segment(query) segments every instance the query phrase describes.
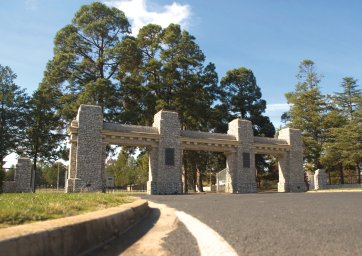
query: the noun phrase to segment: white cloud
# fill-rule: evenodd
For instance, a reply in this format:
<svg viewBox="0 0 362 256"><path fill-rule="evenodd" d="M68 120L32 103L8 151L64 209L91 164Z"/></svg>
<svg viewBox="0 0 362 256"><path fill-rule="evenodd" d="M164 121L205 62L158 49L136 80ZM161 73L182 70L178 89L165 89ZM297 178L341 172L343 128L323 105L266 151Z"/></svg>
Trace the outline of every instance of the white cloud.
<svg viewBox="0 0 362 256"><path fill-rule="evenodd" d="M267 111L270 112L278 112L282 111L284 112L288 110L289 110L290 105L286 103L278 103L276 104L267 104Z"/></svg>
<svg viewBox="0 0 362 256"><path fill-rule="evenodd" d="M289 104L285 103L278 103L276 104L268 104L267 103L266 116L268 116L276 128L280 126L282 124L281 121L281 117L283 113L289 110L290 106Z"/></svg>
<svg viewBox="0 0 362 256"><path fill-rule="evenodd" d="M187 28L190 16L191 16L191 9L189 5L184 5L174 2L170 5L166 5L161 7L155 7L150 10L151 3L146 0L113 0L109 1L105 1L106 5L113 6L123 11L132 24L132 31L133 35L137 35L140 28L149 23L157 24L163 27L167 27L171 23L181 24L182 28Z"/></svg>

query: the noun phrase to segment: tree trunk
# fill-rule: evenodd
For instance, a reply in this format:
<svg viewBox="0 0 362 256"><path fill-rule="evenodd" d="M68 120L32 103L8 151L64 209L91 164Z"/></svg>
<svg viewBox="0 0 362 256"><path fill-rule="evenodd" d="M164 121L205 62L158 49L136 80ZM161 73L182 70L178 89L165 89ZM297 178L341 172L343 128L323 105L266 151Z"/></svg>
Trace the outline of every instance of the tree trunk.
<svg viewBox="0 0 362 256"><path fill-rule="evenodd" d="M361 176L359 163L357 161L356 166L356 167L358 178L358 183L361 184Z"/></svg>
<svg viewBox="0 0 362 256"><path fill-rule="evenodd" d="M344 177L343 166L341 163L339 166L340 176L340 180L341 184L344 184Z"/></svg>
<svg viewBox="0 0 362 256"><path fill-rule="evenodd" d="M188 194L188 182L187 171L185 167L184 166L182 167L183 171L184 181L183 179L184 185L183 183L184 190L184 194Z"/></svg>
<svg viewBox="0 0 362 256"><path fill-rule="evenodd" d="M328 172L329 184L329 185L333 184L331 182L331 171L329 168Z"/></svg>
<svg viewBox="0 0 362 256"><path fill-rule="evenodd" d="M33 193L35 193L36 189L36 179L37 163L37 157L38 153L36 149L34 156L33 157L33 169L31 173L31 182L32 180L34 185L33 189ZM36 146L37 148L37 144L36 142Z"/></svg>
<svg viewBox="0 0 362 256"><path fill-rule="evenodd" d="M199 193L200 192L204 192L203 190L202 179L202 175L200 170L197 166L196 171L196 181Z"/></svg>

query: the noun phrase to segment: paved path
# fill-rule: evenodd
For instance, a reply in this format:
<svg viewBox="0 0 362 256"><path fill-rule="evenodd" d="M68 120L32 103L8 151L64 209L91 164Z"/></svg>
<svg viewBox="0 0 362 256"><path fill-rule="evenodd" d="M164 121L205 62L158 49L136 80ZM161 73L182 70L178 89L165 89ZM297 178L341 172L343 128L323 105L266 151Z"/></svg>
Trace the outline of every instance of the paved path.
<svg viewBox="0 0 362 256"><path fill-rule="evenodd" d="M238 255L361 255L362 247L362 192L355 193L287 193L243 194L239 195L231 194L207 194L172 196L142 196L146 199L176 209L168 213L173 216L179 212L183 212L196 218L216 232L235 250ZM161 238L162 242L160 246L163 255L202 255L196 239L192 236L190 231L180 222L176 222L176 227L171 228L167 234ZM155 255L144 250L141 255ZM142 225L133 230L140 230ZM153 223L156 227L157 220Z"/></svg>

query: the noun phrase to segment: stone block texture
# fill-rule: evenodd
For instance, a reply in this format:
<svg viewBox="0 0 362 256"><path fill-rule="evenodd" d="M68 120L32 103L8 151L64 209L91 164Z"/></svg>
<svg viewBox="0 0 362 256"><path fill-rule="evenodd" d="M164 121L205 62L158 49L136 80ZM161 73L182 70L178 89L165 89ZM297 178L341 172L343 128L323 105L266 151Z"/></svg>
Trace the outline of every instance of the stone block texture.
<svg viewBox="0 0 362 256"><path fill-rule="evenodd" d="M149 150L149 180L147 184L147 194L183 194L182 169L182 160L183 140L193 138L188 143L196 145L194 150L200 150L200 148L207 150L212 146L214 151L224 152L227 157L227 167L225 191L231 193L257 193L255 161L255 143L282 145L285 150L276 152L279 157L279 178L278 191L283 192L298 192L305 191L306 187L304 182L303 165L303 149L300 130L288 129L281 130L278 139L272 139L258 138L253 136L252 122L246 120L236 119L229 123L228 134L216 134L193 131L181 131L180 122L176 112L162 110L154 115L153 127L147 127L106 123L103 122L102 110L99 106L81 105L76 119L72 123L70 129L70 161L66 186L66 192L102 191L105 187L104 163L106 155L105 148L108 143L112 143L113 138L120 146L135 145L147 146ZM204 147L196 144L201 141L208 146Z"/></svg>
<svg viewBox="0 0 362 256"><path fill-rule="evenodd" d="M326 188L327 184L327 178L328 178L326 173L324 169L317 169L314 176L314 189L319 190L317 189L322 189Z"/></svg>
<svg viewBox="0 0 362 256"><path fill-rule="evenodd" d="M289 151L284 153L279 159L279 175L278 192L306 192L306 185L304 181L303 158L303 148L301 131L296 129L286 128L279 131L279 135L278 138L281 139L286 140L289 145L291 146Z"/></svg>
<svg viewBox="0 0 362 256"><path fill-rule="evenodd" d="M161 111L155 114L154 119L153 127L157 128L159 133L159 140L158 147L151 150L150 159L150 178L147 184L147 192L150 194L182 194L182 154L180 138L180 124L177 112L167 111Z"/></svg>
<svg viewBox="0 0 362 256"><path fill-rule="evenodd" d="M103 116L101 107L89 105L81 105L78 112L76 120L78 123L78 128L77 143L71 146L70 155L71 162L69 167L68 176L66 187L67 192L98 191L104 190L105 184L104 176L102 172L104 161L102 142ZM71 160L76 159L76 164Z"/></svg>
<svg viewBox="0 0 362 256"><path fill-rule="evenodd" d="M253 143L254 137L253 135L252 124L250 121L239 119L235 119L229 123L228 134L234 136L239 143L234 152L227 156L227 167L229 170L231 181L231 185L228 192L235 193L253 193L257 192L256 178L255 161L255 155L253 149Z"/></svg>
<svg viewBox="0 0 362 256"><path fill-rule="evenodd" d="M15 193L13 192L25 193L32 192L33 190L32 173L32 163L30 159L26 157L20 157L19 159L18 157L18 162L15 169L14 181L7 181L3 183L3 192L8 193Z"/></svg>

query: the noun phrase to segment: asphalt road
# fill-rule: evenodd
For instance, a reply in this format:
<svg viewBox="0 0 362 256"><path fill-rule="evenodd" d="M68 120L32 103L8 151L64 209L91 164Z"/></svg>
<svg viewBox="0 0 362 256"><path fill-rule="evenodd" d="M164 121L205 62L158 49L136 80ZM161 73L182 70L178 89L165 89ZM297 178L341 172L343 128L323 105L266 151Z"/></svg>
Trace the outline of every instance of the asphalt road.
<svg viewBox="0 0 362 256"><path fill-rule="evenodd" d="M159 204L163 204L189 214L206 224L221 235L234 249L240 255L362 255L362 192L352 193L280 193L236 194L206 194L155 196L141 196L143 198ZM172 255L199 255L195 241L186 228L180 225L164 239L164 245ZM134 229L140 230L140 226Z"/></svg>

